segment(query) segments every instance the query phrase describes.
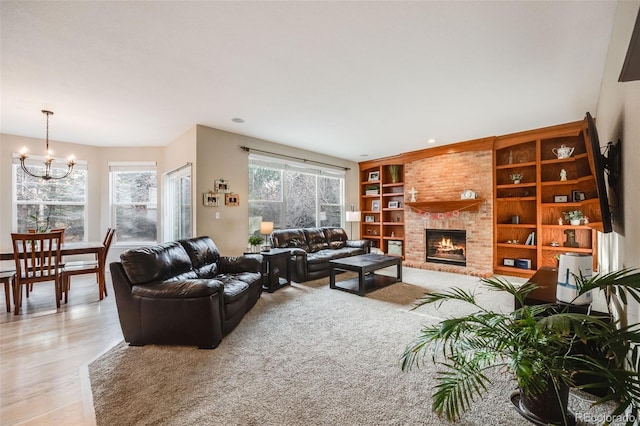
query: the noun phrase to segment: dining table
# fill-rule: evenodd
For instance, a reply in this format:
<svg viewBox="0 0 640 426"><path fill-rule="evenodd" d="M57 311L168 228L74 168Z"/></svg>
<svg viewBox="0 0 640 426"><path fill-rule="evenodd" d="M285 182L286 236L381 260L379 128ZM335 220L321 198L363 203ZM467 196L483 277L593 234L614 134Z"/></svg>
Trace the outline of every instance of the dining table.
<svg viewBox="0 0 640 426"><path fill-rule="evenodd" d="M99 296L101 301L106 295L106 281L105 274L106 266L105 247L103 242L99 241L91 241L87 242L65 242L61 244L61 256L81 255L92 254L96 255L98 262L98 274ZM6 261L14 259L13 247L5 248L0 248L0 261Z"/></svg>

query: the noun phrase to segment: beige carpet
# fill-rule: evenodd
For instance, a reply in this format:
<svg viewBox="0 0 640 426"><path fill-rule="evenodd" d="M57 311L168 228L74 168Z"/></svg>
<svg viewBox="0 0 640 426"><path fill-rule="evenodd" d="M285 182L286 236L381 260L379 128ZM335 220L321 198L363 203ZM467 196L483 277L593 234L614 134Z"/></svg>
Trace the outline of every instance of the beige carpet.
<svg viewBox="0 0 640 426"><path fill-rule="evenodd" d="M286 287L272 294L265 293L236 329L214 351L187 347L166 347L160 346L130 347L122 343L92 363L89 368L98 425L328 425L440 425L446 423L430 411L434 372L433 366L402 373L399 362L403 349L425 323L437 321L443 314L428 307L409 311L415 300L430 288L454 285L474 287L480 282L477 278L444 273L416 274L421 281L397 283L363 297L328 288L328 279ZM501 371L495 371L491 392L466 413L458 425L496 425L513 426L530 424L515 411L508 397L516 384ZM442 312L455 315L456 307L445 307ZM422 282L424 276L440 282ZM482 295L493 303L498 303L489 295ZM512 301L501 302L507 310Z"/></svg>

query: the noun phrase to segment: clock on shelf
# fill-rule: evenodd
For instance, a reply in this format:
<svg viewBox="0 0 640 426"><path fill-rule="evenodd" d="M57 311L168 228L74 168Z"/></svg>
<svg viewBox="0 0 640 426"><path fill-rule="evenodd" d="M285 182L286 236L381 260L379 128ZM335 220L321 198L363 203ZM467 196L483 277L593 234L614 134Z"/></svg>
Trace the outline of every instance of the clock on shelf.
<svg viewBox="0 0 640 426"><path fill-rule="evenodd" d="M477 194L476 192L469 189L465 189L461 194L461 199L465 200L466 199L475 199L477 198Z"/></svg>

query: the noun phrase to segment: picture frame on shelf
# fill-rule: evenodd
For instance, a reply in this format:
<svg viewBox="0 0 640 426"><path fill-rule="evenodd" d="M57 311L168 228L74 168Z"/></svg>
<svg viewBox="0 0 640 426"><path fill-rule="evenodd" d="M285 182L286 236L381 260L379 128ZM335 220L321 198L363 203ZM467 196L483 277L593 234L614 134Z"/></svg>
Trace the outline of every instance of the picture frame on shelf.
<svg viewBox="0 0 640 426"><path fill-rule="evenodd" d="M378 171L373 171L368 173L368 181L379 181L380 179L380 172Z"/></svg>
<svg viewBox="0 0 640 426"><path fill-rule="evenodd" d="M572 201L575 202L580 202L585 200L586 198L586 196L584 192L576 190L573 190L572 193Z"/></svg>
<svg viewBox="0 0 640 426"><path fill-rule="evenodd" d="M399 202L397 201L389 201L388 204L388 208L399 208Z"/></svg>
<svg viewBox="0 0 640 426"><path fill-rule="evenodd" d="M503 260L503 264L504 266L515 267L515 259L511 258L504 258Z"/></svg>
<svg viewBox="0 0 640 426"><path fill-rule="evenodd" d="M372 203L372 211L380 211L380 201L378 200L373 200Z"/></svg>
<svg viewBox="0 0 640 426"><path fill-rule="evenodd" d="M569 201L567 195L554 195L553 200L554 203L566 203ZM574 193L578 191L573 191ZM575 200L575 195L574 197L574 202Z"/></svg>
<svg viewBox="0 0 640 426"><path fill-rule="evenodd" d="M370 223L374 222L375 220L374 221L374 216L372 215L365 215L365 222Z"/></svg>

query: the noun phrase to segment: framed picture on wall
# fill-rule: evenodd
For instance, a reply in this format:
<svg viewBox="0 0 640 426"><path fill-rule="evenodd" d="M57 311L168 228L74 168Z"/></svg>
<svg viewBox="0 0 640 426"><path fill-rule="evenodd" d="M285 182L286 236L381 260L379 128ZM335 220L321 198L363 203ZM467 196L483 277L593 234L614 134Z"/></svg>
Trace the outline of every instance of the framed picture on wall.
<svg viewBox="0 0 640 426"><path fill-rule="evenodd" d="M378 200L373 200L372 203L372 211L379 211L380 209L380 201Z"/></svg>
<svg viewBox="0 0 640 426"><path fill-rule="evenodd" d="M225 205L230 206L238 206L239 204L239 195L237 194L232 193L228 193L226 194L225 195Z"/></svg>
<svg viewBox="0 0 640 426"><path fill-rule="evenodd" d="M226 193L230 192L230 186L227 180L223 179L220 179L215 181L214 192L219 193Z"/></svg>
<svg viewBox="0 0 640 426"><path fill-rule="evenodd" d="M204 206L211 207L215 207L219 206L219 199L217 195L212 191L210 191L203 194L203 202Z"/></svg>

